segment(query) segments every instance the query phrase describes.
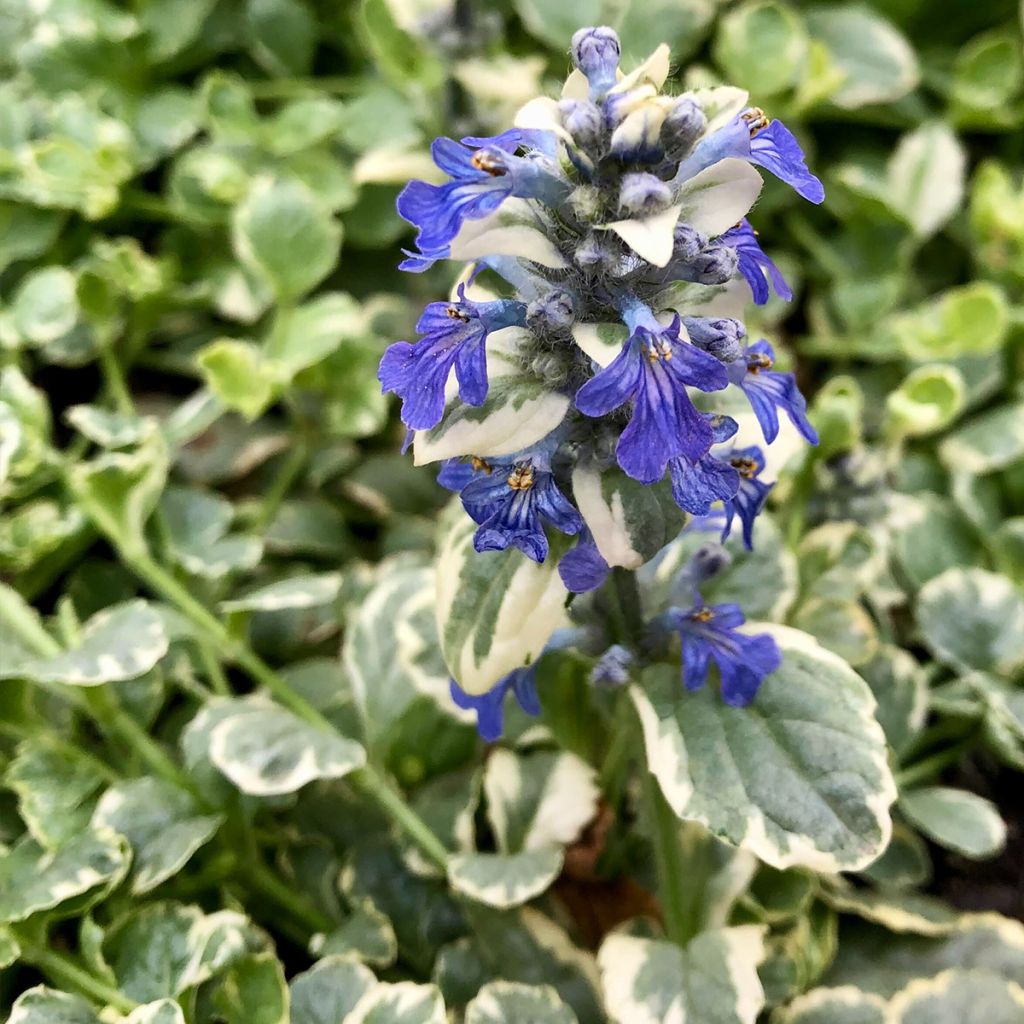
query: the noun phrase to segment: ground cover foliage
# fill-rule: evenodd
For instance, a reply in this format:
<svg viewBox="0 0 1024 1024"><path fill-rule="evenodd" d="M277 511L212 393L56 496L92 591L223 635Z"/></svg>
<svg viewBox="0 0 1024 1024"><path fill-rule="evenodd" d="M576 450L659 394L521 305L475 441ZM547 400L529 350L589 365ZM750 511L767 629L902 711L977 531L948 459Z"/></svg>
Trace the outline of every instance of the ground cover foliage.
<svg viewBox="0 0 1024 1024"><path fill-rule="evenodd" d="M0 558L0 1004L16 1024L464 1021L1015 1022L1024 1016L1023 825L1017 773L1024 770L1024 412L1020 303L1024 284L1024 81L1020 13L1014 4L940 5L926 0L833 4L515 0L500 4L290 0L58 0L30 5L0 2ZM591 23L616 27L627 72L665 41L672 48L672 92L731 82L796 132L828 198L812 208L769 179L751 218L796 295L744 311L749 336L768 337L805 392L821 444L807 449L786 426L768 454L776 485L751 552L731 536L728 567L706 587L707 600L737 602L774 637L785 658L748 708L725 708L713 687L688 694L657 664L625 689L593 685L598 652L549 651L538 663L539 718L507 705L503 739L488 746L449 695L449 669L480 635L477 625L446 649L434 615L453 587L482 585L477 558L540 600L556 575L510 553L475 554L467 521L426 467L399 453L405 431L377 379L379 358L454 281L450 263L413 277L395 269L412 236L393 205L407 179L431 175L431 139L500 133L531 96L558 93L573 31ZM645 607L658 610L703 537L662 527L667 549L639 574ZM685 905L665 907L665 858L685 867ZM498 603L487 628L516 628L518 612ZM663 925L685 921L685 946Z"/></svg>

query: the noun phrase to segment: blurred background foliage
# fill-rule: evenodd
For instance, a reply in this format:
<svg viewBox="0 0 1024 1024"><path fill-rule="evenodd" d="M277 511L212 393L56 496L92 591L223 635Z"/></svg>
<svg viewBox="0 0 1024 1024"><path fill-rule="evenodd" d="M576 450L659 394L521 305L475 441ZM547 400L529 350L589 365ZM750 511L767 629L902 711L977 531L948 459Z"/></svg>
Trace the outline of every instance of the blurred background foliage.
<svg viewBox="0 0 1024 1024"><path fill-rule="evenodd" d="M791 592L765 601L764 616L785 617L852 662L874 688L901 778L899 842L863 882L888 887L870 897L763 869L744 912L779 929L767 983L776 1003L828 977L864 985L877 943L958 933L954 918L909 902L921 887L967 908L1021 916L1024 818L1017 772L1024 770L1024 427L1024 61L1018 5L901 0L835 4L693 0L363 0L344 4L324 0L0 0L0 578L73 637L77 622L138 592L140 546L268 658L337 722L355 716L330 660L382 556L431 550L434 518L446 495L399 453L403 432L374 375L384 345L409 334L423 303L446 292L453 270L442 265L419 277L397 273L398 248L411 240L393 200L408 177L433 175L427 147L434 136L497 132L526 98L556 88L567 69L566 41L580 24L609 23L621 33L627 66L667 40L684 87L725 81L751 89L753 100L796 130L828 192L824 206L808 210L770 180L754 214L762 243L794 284L795 302L752 310L747 325L783 343L810 399L822 447L790 461L777 490L780 524L795 554ZM409 787L467 761L474 746L470 729L413 700L386 710L386 765ZM462 934L448 901L423 895L436 919L417 921L419 889L394 898L385 855L349 874L351 910L361 884L398 918L403 959L429 977L436 946ZM288 846L275 863L314 901L355 831L315 792L288 813L289 829L318 838ZM198 648L166 661L120 698L145 723L176 737L185 713L169 697L216 673ZM0 839L15 842L33 789L8 770ZM9 722L56 714L9 687L4 701ZM978 795L955 806L919 788L940 779ZM906 977L946 962L916 945ZM849 953L836 959L836 912L848 915ZM408 587L388 609L391 623L412 614ZM956 813L985 841L964 848ZM424 729L441 729L435 750L422 750ZM983 875L972 861L1006 851ZM363 655L346 655L349 678Z"/></svg>

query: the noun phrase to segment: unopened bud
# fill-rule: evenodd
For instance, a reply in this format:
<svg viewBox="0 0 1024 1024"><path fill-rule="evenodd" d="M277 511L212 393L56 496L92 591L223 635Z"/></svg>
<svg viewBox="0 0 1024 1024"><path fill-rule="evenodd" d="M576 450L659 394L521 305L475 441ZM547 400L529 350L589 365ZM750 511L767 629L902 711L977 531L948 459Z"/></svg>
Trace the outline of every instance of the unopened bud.
<svg viewBox="0 0 1024 1024"><path fill-rule="evenodd" d="M577 146L588 152L593 153L600 149L604 126L603 114L598 106L589 100L563 99L559 104L563 126L573 138Z"/></svg>
<svg viewBox="0 0 1024 1024"><path fill-rule="evenodd" d="M528 306L526 316L528 326L537 333L541 334L566 331L573 324L575 317L575 304L571 295L563 290L553 290L535 300Z"/></svg>
<svg viewBox="0 0 1024 1024"><path fill-rule="evenodd" d="M619 39L615 31L607 26L582 28L574 34L571 44L571 54L574 64L587 77L592 93L601 94L607 91L615 82L621 49Z"/></svg>
<svg viewBox="0 0 1024 1024"><path fill-rule="evenodd" d="M661 128L661 138L667 153L677 159L686 154L707 126L707 119L703 112L691 98L680 97L666 116Z"/></svg>
<svg viewBox="0 0 1024 1024"><path fill-rule="evenodd" d="M745 335L744 325L737 320L730 318L713 319L684 317L684 323L693 344L724 363L733 362L743 354L741 340Z"/></svg>
<svg viewBox="0 0 1024 1024"><path fill-rule="evenodd" d="M622 214L644 216L657 213L669 206L672 199L672 191L669 185L652 174L644 172L627 173L622 179L619 196L619 209Z"/></svg>
<svg viewBox="0 0 1024 1024"><path fill-rule="evenodd" d="M722 284L730 280L736 273L738 266L738 256L735 249L725 245L712 245L702 251L692 263L697 275L697 282L708 285Z"/></svg>
<svg viewBox="0 0 1024 1024"><path fill-rule="evenodd" d="M693 263L708 244L707 237L685 223L678 223L674 230L674 257L686 263Z"/></svg>
<svg viewBox="0 0 1024 1024"><path fill-rule="evenodd" d="M634 655L623 646L617 644L608 648L600 658L591 671L590 680L595 687L611 689L622 687L630 681L630 669L634 662Z"/></svg>

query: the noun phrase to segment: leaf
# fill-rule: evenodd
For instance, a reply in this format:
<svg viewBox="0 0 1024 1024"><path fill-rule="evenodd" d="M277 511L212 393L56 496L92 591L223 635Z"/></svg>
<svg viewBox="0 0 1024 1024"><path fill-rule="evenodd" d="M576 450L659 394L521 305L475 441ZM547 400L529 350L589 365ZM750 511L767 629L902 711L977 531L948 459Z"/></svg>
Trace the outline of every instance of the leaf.
<svg viewBox="0 0 1024 1024"><path fill-rule="evenodd" d="M683 691L677 666L655 665L643 672L642 685L631 690L642 723L649 770L657 777L669 804L681 818L702 822L715 834L752 852L775 868L801 866L824 872L862 869L883 852L892 830L888 809L896 796L882 731L874 717L874 701L864 682L841 660L798 631L773 625L765 630L777 640L783 656L781 668L765 679L752 706L741 709L727 707L711 686L690 694Z"/></svg>
<svg viewBox="0 0 1024 1024"><path fill-rule="evenodd" d="M899 810L914 825L940 846L976 860L984 859L995 855L1005 846L1007 827L994 804L967 791L940 786L930 786L906 791L900 795Z"/></svg>
<svg viewBox="0 0 1024 1024"><path fill-rule="evenodd" d="M567 593L556 571L554 556L539 566L517 550L477 553L471 546L475 525L454 502L442 520L437 569L437 617L442 655L453 677L468 694L484 694L508 673L537 659L553 632L568 622L564 605Z"/></svg>
<svg viewBox="0 0 1024 1024"><path fill-rule="evenodd" d="M535 444L561 424L569 408L569 400L564 394L548 389L542 382L500 364L493 347L488 354L490 381L487 397L480 406L472 406L460 401L450 402L441 421L428 431L416 431L414 449L415 464L422 465L453 457L475 455L482 457L512 455ZM514 345L526 336L521 328L507 328L490 336L488 344Z"/></svg>
<svg viewBox="0 0 1024 1024"><path fill-rule="evenodd" d="M807 31L801 18L787 6L764 0L764 2L746 3L731 11L719 21L714 49L715 60L722 68L728 80L740 86L756 89L757 95L768 96L782 92L796 83L805 67L809 42Z"/></svg>
<svg viewBox="0 0 1024 1024"><path fill-rule="evenodd" d="M561 999L555 989L547 985L527 985L504 981L495 981L483 986L466 1008L466 1024L577 1024L576 1015Z"/></svg>
<svg viewBox="0 0 1024 1024"><path fill-rule="evenodd" d="M915 981L891 1000L887 1020L894 1024L1016 1024L1024 1014L1024 988L985 970L950 970L934 978Z"/></svg>
<svg viewBox="0 0 1024 1024"><path fill-rule="evenodd" d="M234 962L224 976L213 997L213 1003L226 1024L289 1024L289 992L285 979L283 966L272 952L248 956Z"/></svg>
<svg viewBox="0 0 1024 1024"><path fill-rule="evenodd" d="M322 209L311 192L295 181L264 180L254 185L248 197L235 211L232 222L232 240L235 253L242 262L263 276L281 301L298 299L326 277L335 265L342 236L341 227L327 211Z"/></svg>
<svg viewBox="0 0 1024 1024"><path fill-rule="evenodd" d="M888 203L909 223L918 238L928 238L944 226L960 207L963 199L967 154L950 127L941 121L933 121L924 124L901 138L887 168L886 195Z"/></svg>
<svg viewBox="0 0 1024 1024"><path fill-rule="evenodd" d="M250 341L227 338L219 338L202 348L196 356L196 362L206 384L224 405L241 413L250 422L260 416L273 401L277 391L278 377L274 367L265 360L260 349Z"/></svg>
<svg viewBox="0 0 1024 1024"><path fill-rule="evenodd" d="M316 45L317 25L312 12L301 0L247 0L246 12L250 36L250 50L256 61L272 75L285 77L292 76L300 77L309 74Z"/></svg>
<svg viewBox="0 0 1024 1024"><path fill-rule="evenodd" d="M791 618L792 624L815 638L821 646L837 654L850 665L857 668L875 656L879 643L878 632L873 619L859 603L833 598L811 598L800 607Z"/></svg>
<svg viewBox="0 0 1024 1024"><path fill-rule="evenodd" d="M165 999L146 1004L138 1007L125 1018L123 1024L185 1024L185 1020L181 1006L176 1001Z"/></svg>
<svg viewBox="0 0 1024 1024"><path fill-rule="evenodd" d="M317 954L326 959L336 956L347 961L354 957L360 961L378 967L387 967L394 963L398 950L397 940L390 920L374 908L367 906L356 911L343 924L328 935ZM294 995L293 991L293 1014L294 1010Z"/></svg>
<svg viewBox="0 0 1024 1024"><path fill-rule="evenodd" d="M86 687L136 678L151 670L167 652L169 643L163 620L147 601L135 600L107 608L93 616L83 627L78 641L72 648L55 655L0 669L0 678L23 678L38 682L52 682Z"/></svg>
<svg viewBox="0 0 1024 1024"><path fill-rule="evenodd" d="M938 448L943 463L953 472L980 475L1004 468L1024 458L1024 403L1001 406L976 416L945 439Z"/></svg>
<svg viewBox="0 0 1024 1024"><path fill-rule="evenodd" d="M909 652L892 644L882 644L872 659L858 667L858 674L867 682L877 701L876 717L884 729L889 744L898 752L902 751L924 725L928 709L928 686L925 672Z"/></svg>
<svg viewBox="0 0 1024 1024"><path fill-rule="evenodd" d="M641 258L658 267L665 267L671 259L674 245L674 231L679 219L682 207L677 205L650 216L620 220L599 226L615 233Z"/></svg>
<svg viewBox="0 0 1024 1024"><path fill-rule="evenodd" d="M912 892L885 889L873 890L855 887L838 878L821 894L827 903L840 912L856 915L867 921L880 924L894 932L903 932L932 937L948 934L957 926L957 914L944 903L934 897Z"/></svg>
<svg viewBox="0 0 1024 1024"><path fill-rule="evenodd" d="M18 796L18 811L33 837L45 848L57 848L87 826L94 802L90 800L106 779L90 759L76 754L71 748L49 742L44 736L21 741L6 770L5 785Z"/></svg>
<svg viewBox="0 0 1024 1024"><path fill-rule="evenodd" d="M347 293L334 292L318 296L293 310L279 310L263 350L264 356L281 368L285 378L289 379L301 371L320 362L337 349L343 342L358 339L365 333L367 326L365 314L357 302Z"/></svg>
<svg viewBox="0 0 1024 1024"><path fill-rule="evenodd" d="M341 777L365 764L365 753L358 743L307 723L291 712L260 696L221 699L214 704L222 713L209 735L209 758L216 767L243 792L255 796L271 796L294 792L315 779Z"/></svg>
<svg viewBox="0 0 1024 1024"><path fill-rule="evenodd" d="M849 985L889 998L915 979L932 977L949 968L982 969L995 972L1019 985L1024 984L1024 923L993 913L959 915L945 935L937 937L893 933L881 927L857 923L844 928L844 936L835 962L825 980L830 985Z"/></svg>
<svg viewBox="0 0 1024 1024"><path fill-rule="evenodd" d="M123 839L108 829L98 830L83 830L54 850L45 850L28 836L23 836L0 857L0 921L11 922L24 920L34 914L72 904L74 913L79 913L123 879L129 867L129 851Z"/></svg>
<svg viewBox="0 0 1024 1024"><path fill-rule="evenodd" d="M70 994L39 985L22 993L15 1001L8 1019L8 1024L100 1024L100 1020L90 1004L79 996Z"/></svg>
<svg viewBox="0 0 1024 1024"><path fill-rule="evenodd" d="M345 956L328 956L318 962L310 969L295 976L290 983L290 1024L336 1024L347 1021L349 1015L362 997L371 991L377 984L376 978L368 968Z"/></svg>
<svg viewBox="0 0 1024 1024"><path fill-rule="evenodd" d="M115 449L129 447L141 443L154 426L154 421L146 418L110 411L98 406L88 405L76 405L65 411L65 418L73 427L90 440L105 448Z"/></svg>
<svg viewBox="0 0 1024 1024"><path fill-rule="evenodd" d="M43 345L57 340L66 334L74 327L79 315L76 278L70 271L61 267L53 266L35 270L25 277L14 294L10 310L14 328L27 343L34 345Z"/></svg>
<svg viewBox="0 0 1024 1024"><path fill-rule="evenodd" d="M266 946L266 940L239 912L224 910L206 915L198 907L169 902L145 904L122 917L108 930L103 950L117 980L117 985L126 996L143 1003L165 998L176 998L186 991L220 974L238 960Z"/></svg>
<svg viewBox="0 0 1024 1024"><path fill-rule="evenodd" d="M863 992L852 985L835 988L817 988L803 994L773 1015L772 1024L886 1024L886 1001L875 995Z"/></svg>
<svg viewBox="0 0 1024 1024"><path fill-rule="evenodd" d="M158 435L152 435L132 453L113 452L72 466L68 474L68 484L78 504L100 530L121 547L130 546L133 550L144 548L144 525L156 505L165 482L168 468L168 453Z"/></svg>
<svg viewBox="0 0 1024 1024"><path fill-rule="evenodd" d="M703 931L683 949L675 944L613 933L602 944L598 957L606 1003L611 1019L619 1024L661 1024L668 1021L715 1021L724 1024L754 1024L765 1000L756 969L765 956L763 930L757 925Z"/></svg>
<svg viewBox="0 0 1024 1024"><path fill-rule="evenodd" d="M833 64L843 75L842 85L829 97L832 103L844 109L857 109L864 106L893 102L916 88L920 79L920 69L913 49L904 36L888 21L865 5L859 4L822 5L806 12L807 24L811 37L826 45Z"/></svg>
<svg viewBox="0 0 1024 1024"><path fill-rule="evenodd" d="M971 566L978 560L979 548L976 537L950 500L927 491L912 495L891 494L892 550L900 569L914 587L918 587L950 568Z"/></svg>
<svg viewBox="0 0 1024 1024"><path fill-rule="evenodd" d="M978 568L966 569L952 568L931 580L919 591L916 609L918 628L926 644L939 660L962 670L979 669L1010 674L1024 663L1024 599L1006 577Z"/></svg>
<svg viewBox="0 0 1024 1024"><path fill-rule="evenodd" d="M561 872L563 859L561 850L548 848L514 854L492 853L469 853L455 855L448 860L448 881L456 891L486 905L500 909L507 909L527 902L546 890Z"/></svg>
<svg viewBox="0 0 1024 1024"><path fill-rule="evenodd" d="M262 556L262 545L256 537L229 533L235 510L227 499L197 489L169 487L161 497L161 512L169 553L178 564L188 572L206 579L221 579L231 572L253 568Z"/></svg>
<svg viewBox="0 0 1024 1024"><path fill-rule="evenodd" d="M579 464L573 473L572 482L575 501L589 528L600 553L609 565L637 569L679 534L685 518L664 488L642 485L614 468L598 471L591 465Z"/></svg>
<svg viewBox="0 0 1024 1024"><path fill-rule="evenodd" d="M440 991L433 985L420 985L408 981L395 983L380 983L362 997L346 1019L344 1024L446 1024L447 1019Z"/></svg>
<svg viewBox="0 0 1024 1024"><path fill-rule="evenodd" d="M530 34L558 50L564 49L574 33L580 26L601 24L602 6L599 0L582 0L569 8L555 0L515 0L514 7L524 26Z"/></svg>
<svg viewBox="0 0 1024 1024"><path fill-rule="evenodd" d="M696 230L713 236L725 232L748 213L761 192L763 180L758 172L744 160L728 157L708 167L682 183L678 196L681 204L679 220Z"/></svg>
<svg viewBox="0 0 1024 1024"><path fill-rule="evenodd" d="M540 218L537 208L518 198L508 198L494 213L479 219L466 219L448 248L452 260L469 261L490 256L503 255L533 262L552 269L561 269L567 266L567 261L549 237L548 225Z"/></svg>
<svg viewBox="0 0 1024 1024"><path fill-rule="evenodd" d="M224 612L256 611L269 612L320 607L335 602L340 591L342 578L338 572L294 576L255 590L244 596L221 602L220 607Z"/></svg>
<svg viewBox="0 0 1024 1024"><path fill-rule="evenodd" d="M503 749L494 750L486 763L483 786L487 799L488 816L499 850L508 853L539 850L572 844L597 811L599 791L594 770L577 756L568 752L540 750L522 754Z"/></svg>
<svg viewBox="0 0 1024 1024"><path fill-rule="evenodd" d="M222 821L220 815L199 815L191 795L157 778L140 778L116 784L106 791L96 807L92 820L93 828L107 827L125 837L131 845L133 853L130 888L133 894L142 895L177 873L198 849L213 837Z"/></svg>
<svg viewBox="0 0 1024 1024"><path fill-rule="evenodd" d="M966 383L960 371L953 366L945 364L928 364L914 369L897 388L886 396L885 431L895 440L908 437L926 436L946 428L956 419L966 404Z"/></svg>

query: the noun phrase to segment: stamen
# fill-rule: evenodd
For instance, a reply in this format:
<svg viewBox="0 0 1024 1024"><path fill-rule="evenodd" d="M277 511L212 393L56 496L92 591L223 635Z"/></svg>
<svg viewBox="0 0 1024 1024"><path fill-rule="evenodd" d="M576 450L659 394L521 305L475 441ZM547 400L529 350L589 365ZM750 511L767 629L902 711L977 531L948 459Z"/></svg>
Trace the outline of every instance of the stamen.
<svg viewBox="0 0 1024 1024"><path fill-rule="evenodd" d="M495 177L507 174L507 168L501 160L500 156L484 149L478 149L471 158L471 163L474 168Z"/></svg>
<svg viewBox="0 0 1024 1024"><path fill-rule="evenodd" d="M706 623L714 619L715 613L710 609L705 606L692 612L691 617L695 622Z"/></svg>
<svg viewBox="0 0 1024 1024"><path fill-rule="evenodd" d="M748 457L735 457L730 460L731 466L745 479L754 479L758 470L757 463L752 459Z"/></svg>
<svg viewBox="0 0 1024 1024"><path fill-rule="evenodd" d="M457 319L467 324L471 319L470 315L456 305L448 305L445 311L447 316L452 319Z"/></svg>
<svg viewBox="0 0 1024 1024"><path fill-rule="evenodd" d="M650 362L654 363L671 360L673 353L672 346L670 342L662 338L654 338L646 348L646 355Z"/></svg>
<svg viewBox="0 0 1024 1024"><path fill-rule="evenodd" d="M534 483L534 473L532 465L528 464L520 464L515 467L508 479L508 486L515 491L525 491L530 489Z"/></svg>
<svg viewBox="0 0 1024 1024"><path fill-rule="evenodd" d="M747 365L748 371L755 374L763 370L771 369L773 365L772 359L766 353L750 353L747 358Z"/></svg>
<svg viewBox="0 0 1024 1024"><path fill-rule="evenodd" d="M768 126L771 122L763 110L757 106L748 110L741 115L743 120L747 122L751 138Z"/></svg>
<svg viewBox="0 0 1024 1024"><path fill-rule="evenodd" d="M471 456L470 461L470 465L475 472L483 471L485 474L490 475L493 471L493 466L482 458L475 456Z"/></svg>

